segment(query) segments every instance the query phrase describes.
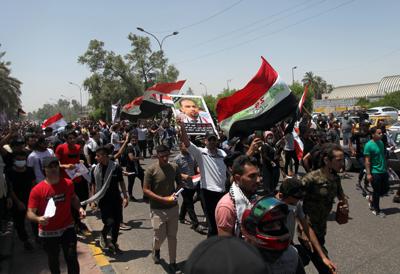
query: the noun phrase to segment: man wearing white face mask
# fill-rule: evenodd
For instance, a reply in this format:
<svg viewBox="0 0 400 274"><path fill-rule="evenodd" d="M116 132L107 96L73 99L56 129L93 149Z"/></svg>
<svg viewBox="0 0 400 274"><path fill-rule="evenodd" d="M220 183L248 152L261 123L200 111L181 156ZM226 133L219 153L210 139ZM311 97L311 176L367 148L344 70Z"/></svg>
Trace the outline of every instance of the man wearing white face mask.
<svg viewBox="0 0 400 274"><path fill-rule="evenodd" d="M34 172L32 168L26 166L26 162L27 156L25 152L15 152L13 156L14 156L14 163L12 167L6 172L6 179L7 183L10 188L10 195L12 199L13 203L12 213L15 227L19 238L24 244L24 248L28 251L34 249L28 238L27 232L25 228L25 217L27 209L27 205L29 197L32 187L35 183L35 176ZM35 235L36 233L35 224L32 222L32 228Z"/></svg>

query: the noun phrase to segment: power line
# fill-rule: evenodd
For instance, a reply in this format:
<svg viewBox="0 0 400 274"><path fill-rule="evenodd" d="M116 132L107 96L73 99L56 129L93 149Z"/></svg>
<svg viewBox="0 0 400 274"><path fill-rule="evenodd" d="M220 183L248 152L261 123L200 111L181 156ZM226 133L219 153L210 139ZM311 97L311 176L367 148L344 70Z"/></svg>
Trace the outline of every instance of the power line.
<svg viewBox="0 0 400 274"><path fill-rule="evenodd" d="M163 33L167 32L176 31L176 30L181 32L183 30L199 25L208 21L228 11L233 8L245 0L240 0L238 1L237 1L223 9L216 12L209 16L205 18L190 24L177 28L176 28L173 30L155 31L152 32L156 33Z"/></svg>
<svg viewBox="0 0 400 274"><path fill-rule="evenodd" d="M292 10L302 6L307 3L309 3L309 1L305 1L301 3L292 7L285 9L282 10L274 14L264 17L244 26L241 27L220 35L214 37L203 42L198 43L193 45L189 48L186 50L180 51L183 52L197 48L209 43L216 41L233 34L249 28L259 23L270 19L278 16ZM283 19L289 16L293 15L311 7L321 4L322 2L326 2L328 0L323 0L309 5L308 5L302 9L299 10L282 17L270 21L265 24L263 24L255 29L250 30L245 32L244 35L246 35L253 32L258 29L262 27L265 27Z"/></svg>
<svg viewBox="0 0 400 274"><path fill-rule="evenodd" d="M326 10L319 13L317 13L312 16L299 20L292 24L290 24L284 27L272 32L258 36L256 37L245 41L234 45L229 47L223 48L219 50L211 52L208 53L191 59L181 61L176 63L177 64L192 62L197 60L211 56L229 50L236 48L255 41L268 36L281 32L285 30L316 18L322 15L330 12L337 9L350 4L351 3L357 1L355 0L351 0L340 4L336 6Z"/></svg>

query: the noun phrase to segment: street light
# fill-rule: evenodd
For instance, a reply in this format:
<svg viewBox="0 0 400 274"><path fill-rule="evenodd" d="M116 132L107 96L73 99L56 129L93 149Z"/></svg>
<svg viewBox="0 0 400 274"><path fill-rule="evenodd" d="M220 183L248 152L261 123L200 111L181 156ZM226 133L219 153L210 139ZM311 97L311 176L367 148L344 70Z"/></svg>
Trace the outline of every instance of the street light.
<svg viewBox="0 0 400 274"><path fill-rule="evenodd" d="M297 66L293 66L295 67L292 67L292 86L294 83L294 70L297 69Z"/></svg>
<svg viewBox="0 0 400 274"><path fill-rule="evenodd" d="M227 89L229 92L229 83L234 79L228 79L227 82Z"/></svg>
<svg viewBox="0 0 400 274"><path fill-rule="evenodd" d="M206 94L205 92L206 96L208 95L208 91L207 87L204 83L200 82L200 86L201 84L205 89Z"/></svg>
<svg viewBox="0 0 400 274"><path fill-rule="evenodd" d="M147 34L153 37L157 42L160 48L160 51L164 51L162 50L162 46L165 40L169 37L179 34L179 32L177 31L172 32L174 33L169 34L162 38L161 43L160 41L155 35L147 31L140 27L137 27L137 31L138 30Z"/></svg>
<svg viewBox="0 0 400 274"><path fill-rule="evenodd" d="M67 82L71 85L73 85L78 87L79 88L80 96L80 103L81 115L83 114L83 110L82 99L82 86L79 85L73 82Z"/></svg>

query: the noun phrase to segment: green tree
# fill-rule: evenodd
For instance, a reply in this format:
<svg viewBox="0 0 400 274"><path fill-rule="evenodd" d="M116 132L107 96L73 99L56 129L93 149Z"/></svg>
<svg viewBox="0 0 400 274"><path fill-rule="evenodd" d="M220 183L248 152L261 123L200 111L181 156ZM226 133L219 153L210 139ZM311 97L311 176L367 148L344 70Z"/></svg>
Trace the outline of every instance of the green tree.
<svg viewBox="0 0 400 274"><path fill-rule="evenodd" d="M108 120L111 118L111 104L115 103L120 100L122 104L126 104L135 98L142 95L145 89L157 82L163 82L176 81L179 74L178 70L172 65L168 65L168 61L164 56L163 51L152 51L149 38L138 36L133 34L129 34L128 38L131 43L132 48L129 53L124 56L115 53L104 48L104 42L97 40L91 40L86 52L77 59L79 63L87 66L92 74L84 81L84 87L88 90L91 95L89 103L93 110L90 116L95 119L104 118Z"/></svg>
<svg viewBox="0 0 400 274"><path fill-rule="evenodd" d="M21 99L20 101L21 92L20 88L22 83L17 79L11 76L11 68L10 70L11 62L6 61L2 60L6 52L0 52L0 113L5 114L8 119L16 118L18 108L22 107L21 106Z"/></svg>
<svg viewBox="0 0 400 274"><path fill-rule="evenodd" d="M310 89L313 91L315 99L322 99L322 94L330 93L333 89L333 86L329 84L321 77L316 75L311 71L310 72L306 72L302 80L302 82L304 85L308 84Z"/></svg>
<svg viewBox="0 0 400 274"><path fill-rule="evenodd" d="M218 96L209 95L203 96L204 99L211 114L215 117L217 117L216 112L216 106L219 99L232 95L232 94L238 90L234 89L226 89L226 88L218 94L216 95Z"/></svg>
<svg viewBox="0 0 400 274"><path fill-rule="evenodd" d="M67 100L63 99L59 99L56 104L52 104L46 103L40 108L33 112L28 114L28 118L42 122L46 119L60 112L64 117L64 119L68 122L76 121L80 116L80 105L78 101L73 99L72 101Z"/></svg>
<svg viewBox="0 0 400 274"><path fill-rule="evenodd" d="M355 105L358 106L365 108L369 108L369 107L371 103L367 98L360 98Z"/></svg>

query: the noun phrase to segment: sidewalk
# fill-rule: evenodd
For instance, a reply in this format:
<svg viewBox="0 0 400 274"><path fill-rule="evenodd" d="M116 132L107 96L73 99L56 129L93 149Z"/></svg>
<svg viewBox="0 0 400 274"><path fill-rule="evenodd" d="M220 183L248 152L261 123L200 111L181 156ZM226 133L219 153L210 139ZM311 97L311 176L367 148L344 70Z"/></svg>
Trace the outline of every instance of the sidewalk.
<svg viewBox="0 0 400 274"><path fill-rule="evenodd" d="M8 259L7 265L9 266L8 270L2 267L0 273L4 274L8 273L19 274L33 273L41 274L50 273L47 264L47 258L46 254L42 248L36 244L34 251L26 251L23 246L22 242L18 238L15 232L7 240L11 243L7 244L10 248L9 253L11 255ZM93 274L103 274L93 255L93 251L90 246L90 245L78 238L77 250L80 269L80 273L84 274L88 273ZM61 273L67 273L67 269L64 261L62 249L60 252L60 263ZM3 241L1 245L3 247Z"/></svg>

